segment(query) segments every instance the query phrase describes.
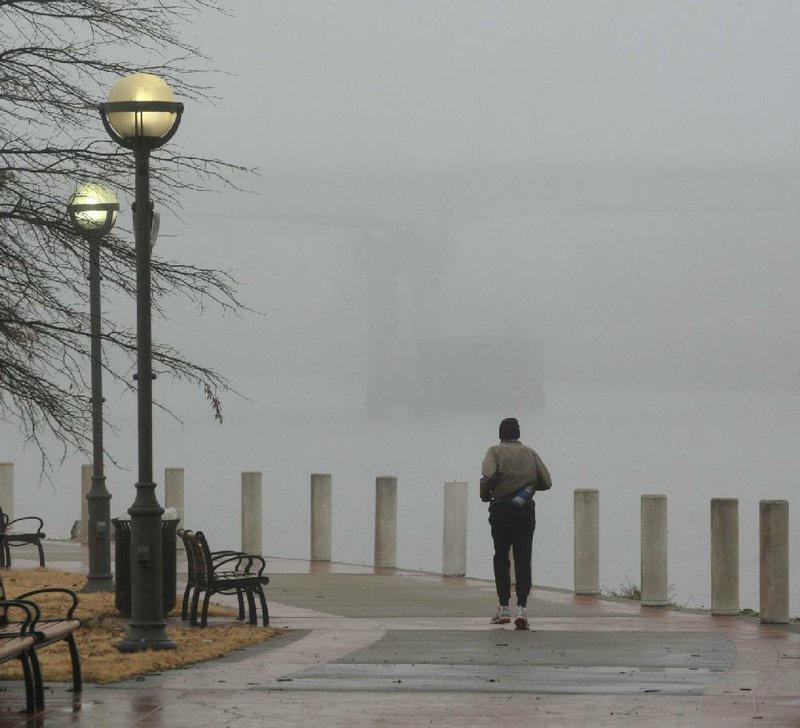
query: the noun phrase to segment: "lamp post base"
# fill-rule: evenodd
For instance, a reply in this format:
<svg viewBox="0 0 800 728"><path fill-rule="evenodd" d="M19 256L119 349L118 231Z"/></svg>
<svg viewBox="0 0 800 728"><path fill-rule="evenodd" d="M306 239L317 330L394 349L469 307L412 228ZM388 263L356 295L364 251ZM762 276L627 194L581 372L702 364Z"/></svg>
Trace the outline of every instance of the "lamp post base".
<svg viewBox="0 0 800 728"><path fill-rule="evenodd" d="M131 520L130 526L131 610L132 617L125 637L116 647L122 652L136 652L148 649L174 649L178 646L166 634L165 611L163 603L163 531L161 517L164 512L155 495L156 485L153 481L140 481L136 483L136 500L128 510ZM140 436L140 440L149 442L150 438Z"/></svg>
<svg viewBox="0 0 800 728"><path fill-rule="evenodd" d="M109 573L110 574L88 574L86 583L81 591L87 593L94 592L110 592L114 590L113 574Z"/></svg>
<svg viewBox="0 0 800 728"><path fill-rule="evenodd" d="M134 652L140 652L149 649L159 650L176 649L176 643L167 636L165 629L165 625L142 625L130 623L127 634L124 640L117 644L117 649L121 652L131 653Z"/></svg>
<svg viewBox="0 0 800 728"><path fill-rule="evenodd" d="M92 475L92 487L86 498L88 503L88 535L89 571L83 592L109 592L114 590L113 576L111 572L110 511L111 494L107 491L105 475ZM94 473L102 472L102 450L95 457ZM97 428L94 437L95 441L102 448L102 435Z"/></svg>

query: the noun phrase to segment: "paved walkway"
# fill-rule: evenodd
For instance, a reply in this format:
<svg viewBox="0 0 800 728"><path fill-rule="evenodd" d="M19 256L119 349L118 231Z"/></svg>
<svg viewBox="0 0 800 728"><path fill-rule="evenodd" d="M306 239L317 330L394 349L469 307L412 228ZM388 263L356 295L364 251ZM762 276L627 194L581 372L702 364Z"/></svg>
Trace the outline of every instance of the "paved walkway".
<svg viewBox="0 0 800 728"><path fill-rule="evenodd" d="M739 726L800 726L800 635L795 627L764 627L754 619L714 617L701 613L639 607L638 603L577 596L558 590L535 588L529 611L533 619L530 633L488 624L496 602L491 582L345 565L267 559L272 581L267 590L273 625L284 631L281 637L212 662L108 686L86 685L82 695L73 697L64 684L48 684L45 711L30 719L20 713L24 694L17 684L0 689L0 726L152 726L196 728L226 726L459 726L690 726L735 728ZM48 566L85 570L85 550L74 544L48 543Z"/></svg>

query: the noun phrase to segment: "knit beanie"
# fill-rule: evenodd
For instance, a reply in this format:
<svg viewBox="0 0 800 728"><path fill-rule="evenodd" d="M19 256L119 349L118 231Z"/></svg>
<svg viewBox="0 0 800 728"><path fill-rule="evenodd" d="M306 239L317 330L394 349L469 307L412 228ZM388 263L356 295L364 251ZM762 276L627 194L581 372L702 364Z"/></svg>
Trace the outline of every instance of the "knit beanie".
<svg viewBox="0 0 800 728"><path fill-rule="evenodd" d="M499 437L501 441L512 440L518 440L520 437L520 430L518 420L515 418L507 418L502 420L499 427Z"/></svg>

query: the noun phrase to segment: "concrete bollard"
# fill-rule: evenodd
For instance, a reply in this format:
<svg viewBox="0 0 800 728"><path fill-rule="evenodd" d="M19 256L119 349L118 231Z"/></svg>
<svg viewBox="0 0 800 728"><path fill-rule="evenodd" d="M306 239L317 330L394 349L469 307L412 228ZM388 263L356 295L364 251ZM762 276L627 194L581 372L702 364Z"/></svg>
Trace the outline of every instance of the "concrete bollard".
<svg viewBox="0 0 800 728"><path fill-rule="evenodd" d="M732 498L713 498L711 502L710 517L711 539L711 615L735 615L739 613L739 544L738 499Z"/></svg>
<svg viewBox="0 0 800 728"><path fill-rule="evenodd" d="M785 500L762 500L759 504L759 538L760 542L759 565L760 599L760 620L762 624L784 624L789 622L789 503Z"/></svg>
<svg viewBox="0 0 800 728"><path fill-rule="evenodd" d="M375 517L374 566L379 567L396 568L397 521L397 477L382 476L376 478Z"/></svg>
<svg viewBox="0 0 800 728"><path fill-rule="evenodd" d="M80 540L80 544L88 544L89 524L89 517L87 496L91 489L92 483L92 477L94 472L93 465L89 464L85 464L81 466L81 509Z"/></svg>
<svg viewBox="0 0 800 728"><path fill-rule="evenodd" d="M667 497L663 495L642 495L641 501L641 606L668 606L668 578Z"/></svg>
<svg viewBox="0 0 800 728"><path fill-rule="evenodd" d="M258 472L241 472L241 550L249 554L261 555L262 551L262 474Z"/></svg>
<svg viewBox="0 0 800 728"><path fill-rule="evenodd" d="M599 566L599 491L595 489L575 489L574 495L574 594L596 595L600 593Z"/></svg>
<svg viewBox="0 0 800 728"><path fill-rule="evenodd" d="M332 479L330 474L312 474L310 479L311 497L310 559L316 561L330 561L332 550Z"/></svg>
<svg viewBox="0 0 800 728"><path fill-rule="evenodd" d="M175 508L179 519L178 527L186 528L184 517L184 468L165 468L164 484L165 484L164 508ZM176 547L179 551L183 549L183 544L181 538L176 538Z"/></svg>
<svg viewBox="0 0 800 728"><path fill-rule="evenodd" d="M445 482L444 487L443 549L443 563L442 572L444 576L464 576L466 572L468 495L468 482Z"/></svg>
<svg viewBox="0 0 800 728"><path fill-rule="evenodd" d="M14 467L13 463L0 463L0 507L10 520L14 520Z"/></svg>

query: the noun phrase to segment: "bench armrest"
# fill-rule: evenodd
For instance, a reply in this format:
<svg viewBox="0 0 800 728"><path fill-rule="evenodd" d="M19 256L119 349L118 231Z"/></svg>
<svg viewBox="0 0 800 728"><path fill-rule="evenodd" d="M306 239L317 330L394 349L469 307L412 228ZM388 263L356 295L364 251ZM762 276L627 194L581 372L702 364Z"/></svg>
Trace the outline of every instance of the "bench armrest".
<svg viewBox="0 0 800 728"><path fill-rule="evenodd" d="M215 572L225 565L235 563L234 570L239 571L243 561L250 558L248 554L241 552L229 551L231 552L215 552L212 555L212 567Z"/></svg>
<svg viewBox="0 0 800 728"><path fill-rule="evenodd" d="M9 599L5 600L0 600L0 608L5 608L7 613L14 609L18 609L25 613L24 619L18 620L10 620L8 624L0 628L0 637L27 635L32 634L35 623L40 616L40 612L38 607L35 603L21 599Z"/></svg>
<svg viewBox="0 0 800 728"><path fill-rule="evenodd" d="M220 551L215 551L211 552L212 561L216 562L218 559L222 559L226 557L236 556L238 557L247 556L247 553L230 550L222 550Z"/></svg>
<svg viewBox="0 0 800 728"><path fill-rule="evenodd" d="M245 573L249 574L253 573L253 566L259 566L258 571L254 573L260 576L263 572L266 566L266 562L261 556L249 554L247 556L248 562L245 568Z"/></svg>
<svg viewBox="0 0 800 728"><path fill-rule="evenodd" d="M250 574L254 573L254 566L259 566L257 574L261 575L266 566L265 560L261 556L240 552L230 552L226 558L214 559L213 564L214 571L217 572L221 567L236 562L235 571L245 574Z"/></svg>
<svg viewBox="0 0 800 728"><path fill-rule="evenodd" d="M71 603L64 618L67 619L73 619L74 612L78 605L78 598L74 591L65 588L53 587L48 587L30 591L17 596L21 600L40 594L55 593L60 593L68 595L70 598ZM37 615L37 619L41 618Z"/></svg>
<svg viewBox="0 0 800 728"><path fill-rule="evenodd" d="M25 516L27 517L22 517L11 520L5 525L5 531L11 531L16 530L17 532L22 533L19 529L12 529L13 524L18 524L24 521L32 520L38 522L38 526L36 526L35 533L40 534L43 538L45 533L42 533L43 525L43 521L41 518L34 516ZM30 527L24 531L26 532L31 533Z"/></svg>

